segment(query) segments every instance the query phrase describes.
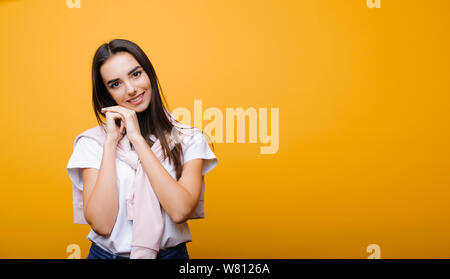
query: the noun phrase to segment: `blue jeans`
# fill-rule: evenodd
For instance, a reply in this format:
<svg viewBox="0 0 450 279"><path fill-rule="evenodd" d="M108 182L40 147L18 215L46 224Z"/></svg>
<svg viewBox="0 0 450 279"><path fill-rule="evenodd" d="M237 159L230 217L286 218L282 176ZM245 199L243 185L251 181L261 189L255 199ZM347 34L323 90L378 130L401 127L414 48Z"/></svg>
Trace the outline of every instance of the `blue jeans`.
<svg viewBox="0 0 450 279"><path fill-rule="evenodd" d="M156 259L189 259L189 257L186 246L186 242L182 242L176 246L165 249L158 252ZM104 250L93 242L92 243L87 259L130 259L127 257L112 254L109 252Z"/></svg>

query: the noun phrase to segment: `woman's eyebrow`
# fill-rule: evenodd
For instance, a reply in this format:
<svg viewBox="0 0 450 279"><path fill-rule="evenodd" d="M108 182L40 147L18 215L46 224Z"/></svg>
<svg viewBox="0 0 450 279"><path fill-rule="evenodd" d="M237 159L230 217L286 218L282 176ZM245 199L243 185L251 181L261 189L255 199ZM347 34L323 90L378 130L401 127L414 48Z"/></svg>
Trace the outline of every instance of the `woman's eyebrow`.
<svg viewBox="0 0 450 279"><path fill-rule="evenodd" d="M136 66L136 67L132 69L132 70L128 72L128 76L129 75L139 68L140 68L140 66ZM120 79L118 78L111 80L106 83L107 85L116 81Z"/></svg>

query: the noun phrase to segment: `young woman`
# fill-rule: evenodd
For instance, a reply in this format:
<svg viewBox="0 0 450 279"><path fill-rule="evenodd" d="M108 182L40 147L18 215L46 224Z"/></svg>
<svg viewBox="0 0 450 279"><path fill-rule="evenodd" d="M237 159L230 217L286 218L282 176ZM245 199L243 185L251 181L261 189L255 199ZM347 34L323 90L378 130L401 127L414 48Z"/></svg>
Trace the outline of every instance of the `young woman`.
<svg viewBox="0 0 450 279"><path fill-rule="evenodd" d="M88 137L82 137L75 141L72 155L67 166L68 174L77 190L82 192L84 218L91 228L87 238L93 242L87 259L122 259L130 258L133 229L133 221L127 218L127 194L136 175L134 169L117 157L118 145L126 139L130 146L130 150L136 154L154 193L161 206L162 219L164 223L157 259L189 259L185 243L192 241L190 231L186 221L198 204L204 190L204 175L217 165L217 158L211 150L201 131L195 128L188 138L171 146L167 137L175 130L186 125L180 125L165 108L162 102L159 83L154 69L146 54L134 43L127 40L117 39L99 47L94 56L92 68L93 100L94 111L99 124L105 130L105 136L102 144ZM159 140L164 160L159 160L150 148ZM105 124L100 116L106 117Z"/></svg>

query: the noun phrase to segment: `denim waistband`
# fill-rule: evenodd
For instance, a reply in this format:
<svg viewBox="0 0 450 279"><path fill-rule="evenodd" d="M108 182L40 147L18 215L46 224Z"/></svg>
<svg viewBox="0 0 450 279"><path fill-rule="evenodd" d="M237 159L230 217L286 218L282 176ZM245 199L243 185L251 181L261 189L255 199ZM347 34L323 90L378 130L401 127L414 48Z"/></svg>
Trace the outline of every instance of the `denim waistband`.
<svg viewBox="0 0 450 279"><path fill-rule="evenodd" d="M94 242L93 241L90 250L90 254L96 258L105 259L129 259L129 257L122 256L113 254L108 251L105 250L98 245Z"/></svg>
<svg viewBox="0 0 450 279"><path fill-rule="evenodd" d="M94 242L92 242L92 245L90 249L90 253L91 255L97 258L106 259L129 259L129 257L117 255L113 254L108 251L105 250L98 245ZM183 242L175 246L165 249L161 249L158 253L157 258L164 258L164 256L174 252L177 252L177 250L181 250L181 253L186 252L186 244L187 243Z"/></svg>

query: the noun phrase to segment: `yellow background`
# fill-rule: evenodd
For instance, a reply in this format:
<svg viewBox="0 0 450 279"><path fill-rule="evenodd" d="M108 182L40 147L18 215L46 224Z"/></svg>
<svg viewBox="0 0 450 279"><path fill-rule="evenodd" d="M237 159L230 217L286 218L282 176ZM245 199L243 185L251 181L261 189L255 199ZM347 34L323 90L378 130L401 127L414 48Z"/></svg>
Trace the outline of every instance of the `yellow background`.
<svg viewBox="0 0 450 279"><path fill-rule="evenodd" d="M218 107L225 113L226 108L280 108L280 146L277 154L263 155L259 154L260 143L214 144L220 165L206 176L206 219L189 221L193 239L188 248L191 258L368 258L366 247L372 243L380 245L382 258L450 258L449 100L449 25L450 2L446 0L421 1L381 0L381 9L368 9L365 0L242 1L215 1L81 0L81 9L67 8L65 0L0 0L1 117L0 158L1 195L0 258L67 258L66 247L73 242L81 247L81 258L87 257L90 242L86 239L90 226L73 224L71 185L66 169L76 135L97 124L91 106L91 63L96 47L115 38L129 39L142 47L154 65L171 111L178 107L187 107L193 112L194 98L203 100L203 108Z"/></svg>

